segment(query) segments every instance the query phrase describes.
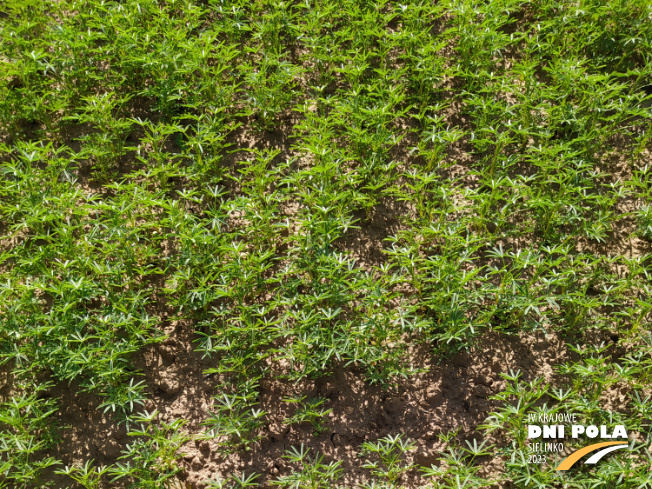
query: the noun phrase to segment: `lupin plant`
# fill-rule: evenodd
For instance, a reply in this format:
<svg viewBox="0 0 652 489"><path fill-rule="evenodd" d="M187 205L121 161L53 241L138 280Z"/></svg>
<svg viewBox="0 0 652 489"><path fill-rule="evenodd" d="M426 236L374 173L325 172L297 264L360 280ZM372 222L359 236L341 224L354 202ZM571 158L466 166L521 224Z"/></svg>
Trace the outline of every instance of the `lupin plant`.
<svg viewBox="0 0 652 489"><path fill-rule="evenodd" d="M652 239L651 100L652 8L647 0L563 2L384 1L154 0L99 1L7 0L0 10L0 361L8 386L0 391L0 487L48 487L63 477L81 487L178 487L194 468L181 455L192 440L220 447L212 462L221 466L234 451L246 458L263 452L275 421L314 431L304 446L290 450L278 472L257 473L246 465L208 476L209 487L332 487L360 468L367 476L360 487L475 487L498 484L526 487L649 487L649 397L650 243ZM296 393L299 383L324 383L343 372L379 389L393 391L434 362L454 362L477 351L488 336L513 339L538 335L559 338L567 354L548 379L511 373L502 377L474 437L462 440L456 431L442 435L441 465L420 470L399 456L413 447L401 433L377 433L346 463L317 448L338 418L337 403ZM565 407L592 422L623 422L633 432L630 460L616 454L598 467L560 475L528 463L522 415ZM169 345L202 358L198 373L215 384L202 418L191 423L154 416L149 403L179 402L187 386L161 396L142 358ZM65 400L53 393L86 392L102 415L128 431L119 456L99 462L57 449L58 436L70 429L55 422ZM500 476L487 476L486 435L498 437ZM268 386L277 382L298 409L285 412L287 402L268 403ZM621 404L608 413L602 401L616 387L625 393Z"/></svg>

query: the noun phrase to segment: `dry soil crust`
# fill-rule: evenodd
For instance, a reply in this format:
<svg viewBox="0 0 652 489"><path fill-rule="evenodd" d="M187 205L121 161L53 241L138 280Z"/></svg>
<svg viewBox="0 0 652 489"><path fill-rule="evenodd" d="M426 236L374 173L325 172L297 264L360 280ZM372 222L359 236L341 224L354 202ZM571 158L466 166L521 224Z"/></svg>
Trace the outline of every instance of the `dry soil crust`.
<svg viewBox="0 0 652 489"><path fill-rule="evenodd" d="M358 454L363 441L373 441L390 434L402 434L416 441L417 446L406 459L422 466L439 465L438 459L445 446L437 435L459 429L458 440L480 440L482 435L476 429L497 405L488 398L504 389L505 382L500 373L521 370L525 382L541 376L549 382L554 381L553 366L568 360L570 355L563 341L554 333L523 333L512 335L492 332L484 335L481 345L448 359L436 359L425 349L412 352L414 364L428 368L428 372L417 374L401 382L396 389L387 390L366 383L360 373L350 369L338 369L331 376L298 384L271 379L263 380L260 390L260 408L267 412L262 440L249 451L225 455L215 441L191 441L183 446L182 472L178 475L180 487L201 488L207 479L224 478L237 474L261 474L257 481L265 488L280 475L288 474L294 468L283 457L286 450L303 444L314 453L324 454L324 461L342 460L342 479L338 482L348 488L371 480L369 470L362 468L364 461ZM160 412L160 419L169 422L180 418L188 421L184 429L194 436L203 432L202 423L216 393L215 379L202 373L211 363L194 350L191 329L176 327L166 342L151 349L138 361L146 376L150 399L145 407L149 411L156 409ZM60 399L60 409L56 414L61 431L61 441L52 454L66 464L79 463L92 459L99 465L115 463L126 443L130 442L126 429L114 421L110 414L97 409L100 399L93 395L80 393L74 386L60 385L53 389L52 395ZM310 425L288 425L283 421L292 414L294 406L282 399L296 393L327 398L325 406L334 410L327 418L325 431L316 436ZM414 469L400 482L411 489L426 482ZM56 483L69 485L71 481L52 475Z"/></svg>

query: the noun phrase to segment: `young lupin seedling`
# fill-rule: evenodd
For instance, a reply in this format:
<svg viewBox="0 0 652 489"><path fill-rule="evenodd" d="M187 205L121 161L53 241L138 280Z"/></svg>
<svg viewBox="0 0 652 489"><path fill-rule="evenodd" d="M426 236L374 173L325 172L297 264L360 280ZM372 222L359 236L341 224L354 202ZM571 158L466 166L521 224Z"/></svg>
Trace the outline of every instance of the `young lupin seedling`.
<svg viewBox="0 0 652 489"><path fill-rule="evenodd" d="M308 398L307 396L298 395L286 398L283 398L284 402L292 403L297 405L294 414L285 420L287 424L291 424L307 422L312 425L315 435L319 435L324 429L325 417L333 411L331 407L328 409L321 407L326 401L326 399L314 397Z"/></svg>
<svg viewBox="0 0 652 489"><path fill-rule="evenodd" d="M366 442L361 445L360 456L371 458L372 454L378 457L381 461L373 460L363 464L364 468L371 469L371 474L387 480L392 486L402 474L412 469L415 465L410 463L405 463L404 455L416 447L416 443L408 438L403 438L403 435L389 435L374 442Z"/></svg>
<svg viewBox="0 0 652 489"><path fill-rule="evenodd" d="M242 465L225 467L224 457L211 460L213 486L230 488L271 485L275 479L290 487L332 487L353 465L337 458L329 463L298 448L282 474L250 470L251 458L267 452L265 424L288 406L269 404L267 383L318 379L342 372L384 389L436 364L467 358L491 378L499 366L483 364L487 347L527 348L536 339L536 368L560 375L493 378L494 405L472 440L490 431L501 448L488 466L485 444L446 438L440 466L421 481L416 470L390 481L381 453L392 453L395 439L369 443L365 487L397 487L402 479L451 488L497 485L520 487L648 487L650 344L651 141L650 83L650 0L560 2L442 0L362 1L176 0L69 1L4 0L0 11L0 373L7 386L0 393L0 487L25 489L50 485L57 457L67 484L168 488L197 481L195 469L172 475L183 463L177 446L187 429L200 425L224 455L235 450ZM529 462L522 415L545 410L571 409L592 421L625 423L634 434L628 453L613 454L591 470L581 467L563 476ZM74 427L57 427L55 420L94 405L107 424L131 430L122 458L104 467L78 460L54 435L69 436ZM141 413L149 403L188 406L205 394L214 404L185 427ZM297 397L287 422L309 422L318 431L331 422L325 402ZM156 368L170 369L189 382L204 373L203 383L163 392L153 387ZM40 385L46 377L64 397L58 399ZM509 367L522 368L523 355L513 354ZM421 427L399 425L416 440ZM397 471L408 464L385 456ZM500 472L488 482L482 468ZM604 409L616 390L620 401ZM70 409L81 398L94 402ZM446 422L460 423L455 411Z"/></svg>

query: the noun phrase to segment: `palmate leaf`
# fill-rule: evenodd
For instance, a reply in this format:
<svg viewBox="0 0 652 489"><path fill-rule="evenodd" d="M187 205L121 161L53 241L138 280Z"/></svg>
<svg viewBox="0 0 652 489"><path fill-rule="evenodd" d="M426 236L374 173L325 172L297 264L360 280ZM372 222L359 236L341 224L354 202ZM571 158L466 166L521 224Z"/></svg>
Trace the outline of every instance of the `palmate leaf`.
<svg viewBox="0 0 652 489"><path fill-rule="evenodd" d="M627 392L642 392L649 380L645 329L650 313L646 251L651 182L646 160L650 148L649 75L650 5L644 0L621 2L430 2L252 2L217 0L202 6L183 1L47 2L9 0L0 16L0 125L4 134L0 147L0 359L16 382L48 376L102 397L99 403L108 416L132 423L146 395L164 404L141 383L135 368L161 351L162 369L180 365L193 341L203 355L202 369L219 395L208 417L228 439L227 448L246 451L264 434L260 405L267 391L256 383L281 377L306 382L344 370L386 389L435 362L459 362L458 351L533 339L533 335L569 362L545 385L508 376L487 425L505 446L504 460L523 446L523 413L540 408L546 391L550 410L562 402L585 415L607 420L599 401L618 381ZM434 484L445 488L492 485L478 475L480 445L455 447ZM496 485L553 484L583 487L616 484L625 467L594 477L581 471L558 480L511 465ZM121 463L137 487L163 487L172 481L142 468L156 443L136 444ZM642 394L617 410L634 409L627 419L638 431L647 429L647 402ZM557 341L595 345L612 337L610 353L571 351ZM27 466L12 454L12 462L30 478L38 471L31 451ZM255 483L242 473L219 484L231 488ZM296 460L297 484L331 487L336 481L305 481ZM307 407L297 415L317 422L324 407ZM11 430L30 421L13 414ZM237 402L227 409L220 401L223 393ZM484 372L484 355L469 356ZM486 373L499 385L494 364ZM11 387L17 398L30 387ZM16 434L25 449L35 447Z"/></svg>

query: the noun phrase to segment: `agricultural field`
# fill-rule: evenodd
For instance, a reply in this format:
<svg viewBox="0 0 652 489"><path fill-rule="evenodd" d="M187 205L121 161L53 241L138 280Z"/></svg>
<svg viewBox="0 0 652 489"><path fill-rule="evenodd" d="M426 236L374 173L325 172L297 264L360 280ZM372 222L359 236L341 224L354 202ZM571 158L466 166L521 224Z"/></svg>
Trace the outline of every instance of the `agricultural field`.
<svg viewBox="0 0 652 489"><path fill-rule="evenodd" d="M652 6L649 0L477 0L290 0L6 0L0 3L0 488L293 489L651 488L652 478ZM575 418L575 424L626 428L625 447L596 462L555 470L572 452L606 437L561 439L529 438L531 420ZM534 442L563 441L563 447L538 450Z"/></svg>

